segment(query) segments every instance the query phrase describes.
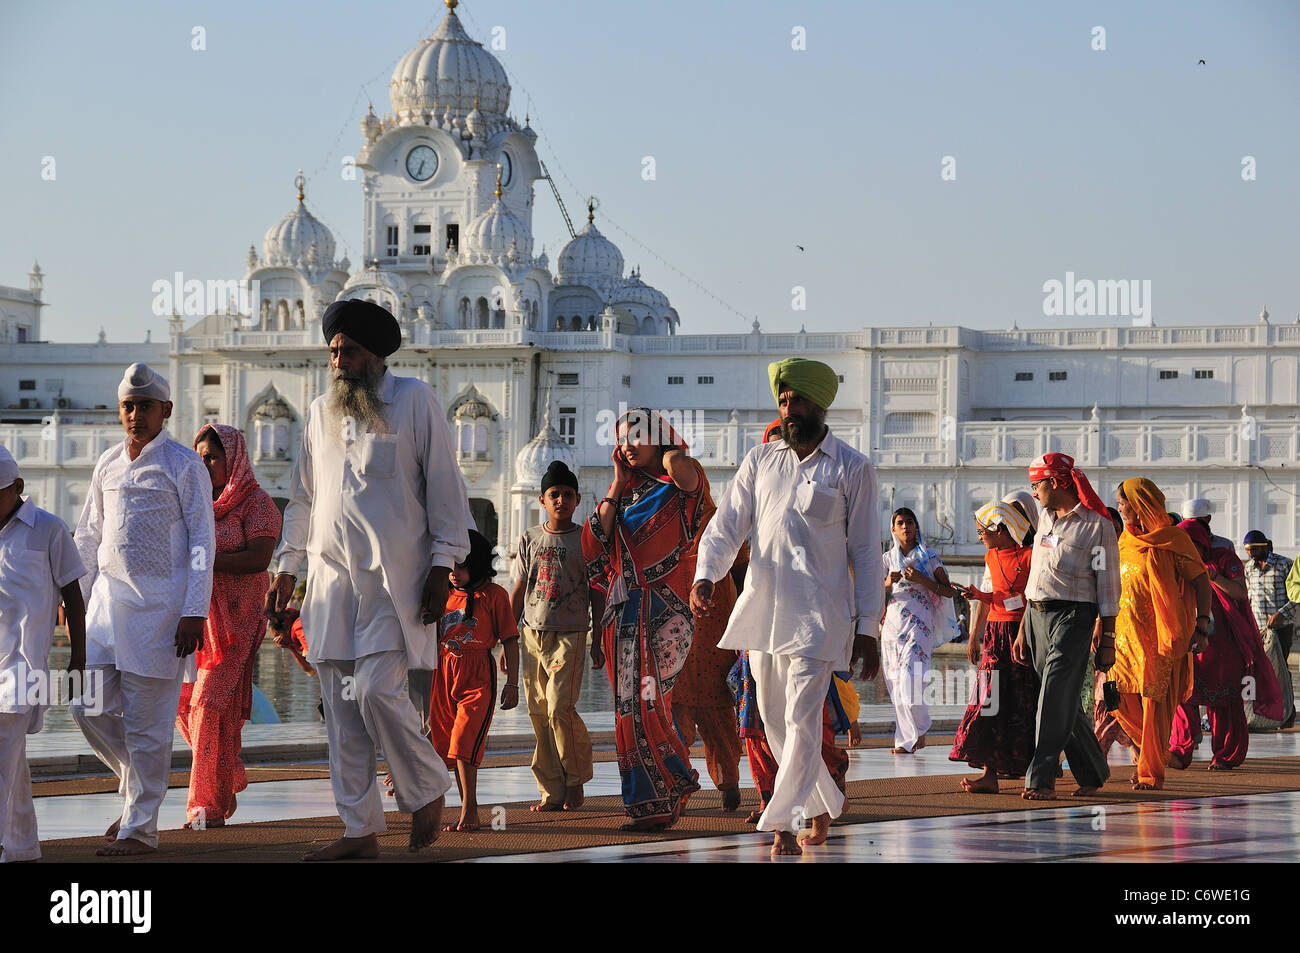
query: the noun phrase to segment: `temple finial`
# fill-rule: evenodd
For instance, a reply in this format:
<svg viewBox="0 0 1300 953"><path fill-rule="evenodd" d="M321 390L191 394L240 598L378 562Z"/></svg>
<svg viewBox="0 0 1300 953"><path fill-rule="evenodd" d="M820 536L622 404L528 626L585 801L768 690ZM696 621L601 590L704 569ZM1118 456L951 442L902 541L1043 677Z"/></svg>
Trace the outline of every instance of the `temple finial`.
<svg viewBox="0 0 1300 953"><path fill-rule="evenodd" d="M299 169L294 181L295 186L297 190L297 199L301 204L304 200L304 194L305 180L302 169Z"/></svg>

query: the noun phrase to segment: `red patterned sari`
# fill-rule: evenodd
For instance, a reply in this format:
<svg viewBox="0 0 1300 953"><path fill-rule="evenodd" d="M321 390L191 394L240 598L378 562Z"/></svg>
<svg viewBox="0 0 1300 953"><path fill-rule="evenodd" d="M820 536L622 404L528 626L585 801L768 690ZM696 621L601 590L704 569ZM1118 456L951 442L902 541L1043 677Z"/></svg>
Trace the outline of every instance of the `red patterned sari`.
<svg viewBox="0 0 1300 953"><path fill-rule="evenodd" d="M251 713L253 665L267 625L262 609L269 576L264 572L247 574L214 572L212 598L202 646L197 655L199 672L197 682L184 684L177 712L177 726L193 751L188 800L188 818L192 821L201 813L209 821L224 821L235 810L235 795L247 787L244 765L238 756L242 743L242 726ZM226 454L228 482L214 504L217 554L242 551L253 538L279 538L282 515L268 494L260 488L253 472L242 433L234 427L216 424L203 427L195 441L196 445L209 429L216 432Z"/></svg>

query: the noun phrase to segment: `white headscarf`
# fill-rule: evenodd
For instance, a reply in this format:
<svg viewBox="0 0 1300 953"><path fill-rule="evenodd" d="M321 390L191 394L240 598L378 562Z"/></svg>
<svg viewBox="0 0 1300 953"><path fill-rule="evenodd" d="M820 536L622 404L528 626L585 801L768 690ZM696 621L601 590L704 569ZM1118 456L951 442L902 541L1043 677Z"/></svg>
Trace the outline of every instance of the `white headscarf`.
<svg viewBox="0 0 1300 953"><path fill-rule="evenodd" d="M1005 495L1001 501L1005 503L1019 503L1023 509L1029 521L1030 528L1036 532L1039 521L1039 506L1033 495L1027 490L1015 490ZM1022 544L1023 536L1015 541Z"/></svg>
<svg viewBox="0 0 1300 953"><path fill-rule="evenodd" d="M149 398L164 402L170 401L170 390L167 380L153 370L146 364L137 362L128 367L118 387L118 401L130 398Z"/></svg>

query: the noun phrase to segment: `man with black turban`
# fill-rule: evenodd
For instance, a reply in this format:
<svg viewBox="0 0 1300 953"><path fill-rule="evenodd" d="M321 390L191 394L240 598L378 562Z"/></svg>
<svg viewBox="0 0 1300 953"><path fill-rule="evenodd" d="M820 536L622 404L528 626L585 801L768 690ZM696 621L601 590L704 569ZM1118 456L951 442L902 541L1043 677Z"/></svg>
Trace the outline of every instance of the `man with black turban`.
<svg viewBox="0 0 1300 953"><path fill-rule="evenodd" d="M268 616L279 621L305 562L308 570L301 615L310 660L319 671L329 743L331 784L345 832L337 842L307 855L309 861L378 856L377 834L385 830L382 792L376 779L376 749L382 749L392 774L399 809L412 813L411 851L427 846L435 840L450 776L421 731L421 720L405 690L408 669L434 669L437 662L436 627L448 597L448 572L469 553L470 513L444 413L431 388L418 379L394 376L383 361L401 345L400 328L390 312L370 302L351 299L330 304L322 320L333 372L330 390L312 402L294 471L275 576L265 602Z"/></svg>

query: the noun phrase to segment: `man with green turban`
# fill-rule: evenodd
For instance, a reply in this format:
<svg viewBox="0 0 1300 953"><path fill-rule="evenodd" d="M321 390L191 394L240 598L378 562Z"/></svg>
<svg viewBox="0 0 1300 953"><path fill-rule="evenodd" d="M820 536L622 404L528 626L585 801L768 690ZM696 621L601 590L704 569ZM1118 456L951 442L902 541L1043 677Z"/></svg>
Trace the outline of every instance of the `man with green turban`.
<svg viewBox="0 0 1300 953"><path fill-rule="evenodd" d="M727 573L744 539L752 538L748 582L732 613L718 648L749 651L760 716L779 771L757 829L775 832L772 854L800 854L803 845L824 844L831 818L843 812L844 800L821 756L822 714L831 674L862 661L863 677L874 677L879 665L878 635L884 590L881 569L881 532L876 474L867 457L834 436L825 424L826 410L836 395L839 376L823 362L792 358L769 365L769 378L781 415L781 439L764 442L746 455L700 540L691 604L697 615L708 615L713 606L713 585ZM811 833L796 838L801 818L811 822Z"/></svg>
<svg viewBox="0 0 1300 953"><path fill-rule="evenodd" d="M835 371L826 363L795 357L768 364L768 376L774 398L780 406L782 384L821 408L823 412L830 407L837 393L839 379Z"/></svg>

